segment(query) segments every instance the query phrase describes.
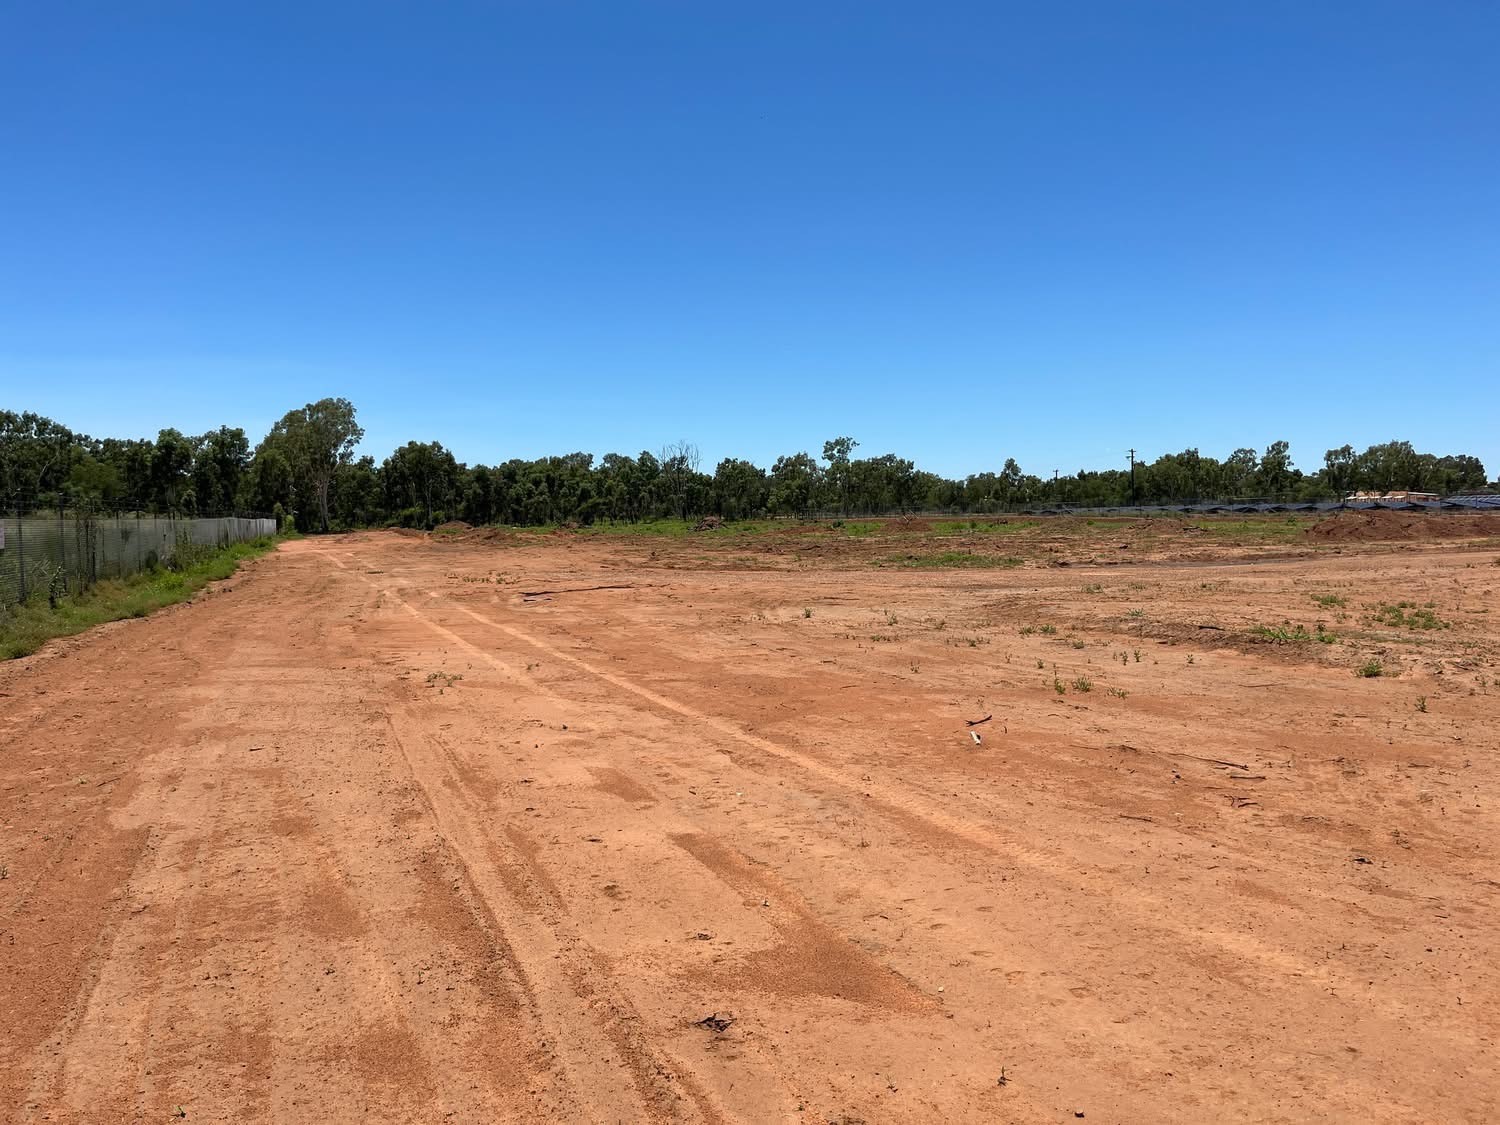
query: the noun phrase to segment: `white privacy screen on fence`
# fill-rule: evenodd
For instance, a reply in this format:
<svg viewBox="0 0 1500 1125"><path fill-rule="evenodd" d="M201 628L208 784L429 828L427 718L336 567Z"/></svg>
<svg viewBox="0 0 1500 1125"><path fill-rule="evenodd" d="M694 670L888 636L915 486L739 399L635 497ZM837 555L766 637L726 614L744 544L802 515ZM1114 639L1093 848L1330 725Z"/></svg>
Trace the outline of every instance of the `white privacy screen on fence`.
<svg viewBox="0 0 1500 1125"><path fill-rule="evenodd" d="M0 516L0 604L12 604L38 593L45 595L49 590L77 592L102 579L121 578L150 567L168 564L182 547L214 548L276 534L275 519L234 517L186 518L128 513L105 514L70 510L55 512Z"/></svg>

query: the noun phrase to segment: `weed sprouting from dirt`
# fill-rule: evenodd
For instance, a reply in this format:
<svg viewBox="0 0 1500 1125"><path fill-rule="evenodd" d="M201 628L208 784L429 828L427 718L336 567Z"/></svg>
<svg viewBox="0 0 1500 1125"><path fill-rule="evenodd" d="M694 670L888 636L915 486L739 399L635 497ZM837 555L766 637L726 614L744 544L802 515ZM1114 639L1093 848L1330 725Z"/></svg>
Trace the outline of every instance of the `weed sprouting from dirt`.
<svg viewBox="0 0 1500 1125"><path fill-rule="evenodd" d="M1306 642L1312 639L1305 627L1299 624L1293 627L1289 623L1281 626L1259 626L1252 630L1254 634L1271 642L1281 644Z"/></svg>
<svg viewBox="0 0 1500 1125"><path fill-rule="evenodd" d="M810 619L813 615L813 610L809 607L805 607L802 612L802 617L805 619Z"/></svg>
<svg viewBox="0 0 1500 1125"><path fill-rule="evenodd" d="M1418 696L1415 706L1416 711L1420 713L1427 713L1428 709L1427 700L1427 696Z"/></svg>
<svg viewBox="0 0 1500 1125"><path fill-rule="evenodd" d="M1079 675L1072 682L1072 686L1075 691L1085 693L1093 691L1093 682L1088 677Z"/></svg>
<svg viewBox="0 0 1500 1125"><path fill-rule="evenodd" d="M1319 605L1326 608L1341 607L1346 606L1346 601L1342 596L1335 594L1325 594L1321 595L1312 595L1313 600Z"/></svg>
<svg viewBox="0 0 1500 1125"><path fill-rule="evenodd" d="M1449 628L1451 623L1440 618L1435 613L1431 603L1420 607L1415 602L1403 601L1393 604L1382 603L1375 612L1374 619L1378 623L1392 627L1414 630L1427 630Z"/></svg>
<svg viewBox="0 0 1500 1125"><path fill-rule="evenodd" d="M1375 678L1384 675L1384 668L1382 662L1377 659L1371 659L1362 664L1355 669L1355 675L1362 678Z"/></svg>

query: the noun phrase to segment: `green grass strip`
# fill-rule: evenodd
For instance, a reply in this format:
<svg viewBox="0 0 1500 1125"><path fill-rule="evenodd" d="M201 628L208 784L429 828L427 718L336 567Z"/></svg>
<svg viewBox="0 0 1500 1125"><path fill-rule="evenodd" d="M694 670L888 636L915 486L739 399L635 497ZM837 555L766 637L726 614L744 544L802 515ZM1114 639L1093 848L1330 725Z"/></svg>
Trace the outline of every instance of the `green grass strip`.
<svg viewBox="0 0 1500 1125"><path fill-rule="evenodd" d="M143 617L156 610L188 599L209 583L231 577L241 562L270 552L280 540L275 537L264 537L213 551L180 570L164 569L143 572L118 580L103 580L81 594L59 597L56 610L50 607L45 592L36 592L24 603L0 607L0 660L8 660L34 653L49 639L77 634L97 625L126 618Z"/></svg>

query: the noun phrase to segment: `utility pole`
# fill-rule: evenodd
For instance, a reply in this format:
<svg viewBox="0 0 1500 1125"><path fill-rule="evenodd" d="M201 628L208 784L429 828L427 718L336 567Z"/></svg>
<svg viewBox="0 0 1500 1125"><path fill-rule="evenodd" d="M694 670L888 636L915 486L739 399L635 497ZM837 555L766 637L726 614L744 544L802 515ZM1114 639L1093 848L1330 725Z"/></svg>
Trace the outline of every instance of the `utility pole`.
<svg viewBox="0 0 1500 1125"><path fill-rule="evenodd" d="M1132 506L1136 504L1137 496L1136 490L1135 455L1135 451L1132 447L1129 451L1130 467L1130 497Z"/></svg>

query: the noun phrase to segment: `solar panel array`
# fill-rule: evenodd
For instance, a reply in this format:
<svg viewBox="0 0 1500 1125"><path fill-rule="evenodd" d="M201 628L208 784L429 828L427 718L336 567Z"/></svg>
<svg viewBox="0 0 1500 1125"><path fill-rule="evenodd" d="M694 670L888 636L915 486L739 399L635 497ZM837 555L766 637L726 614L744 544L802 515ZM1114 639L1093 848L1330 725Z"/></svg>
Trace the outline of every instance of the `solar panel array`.
<svg viewBox="0 0 1500 1125"><path fill-rule="evenodd" d="M1435 502L1391 501L1352 501L1290 502L1284 503L1261 501L1233 502L1203 502L1191 504L1171 504L1097 507L1046 506L1030 506L1021 510L1021 514L1040 515L1090 514L1249 514L1379 510L1417 512L1448 512L1500 510L1500 494L1471 494L1451 497Z"/></svg>

